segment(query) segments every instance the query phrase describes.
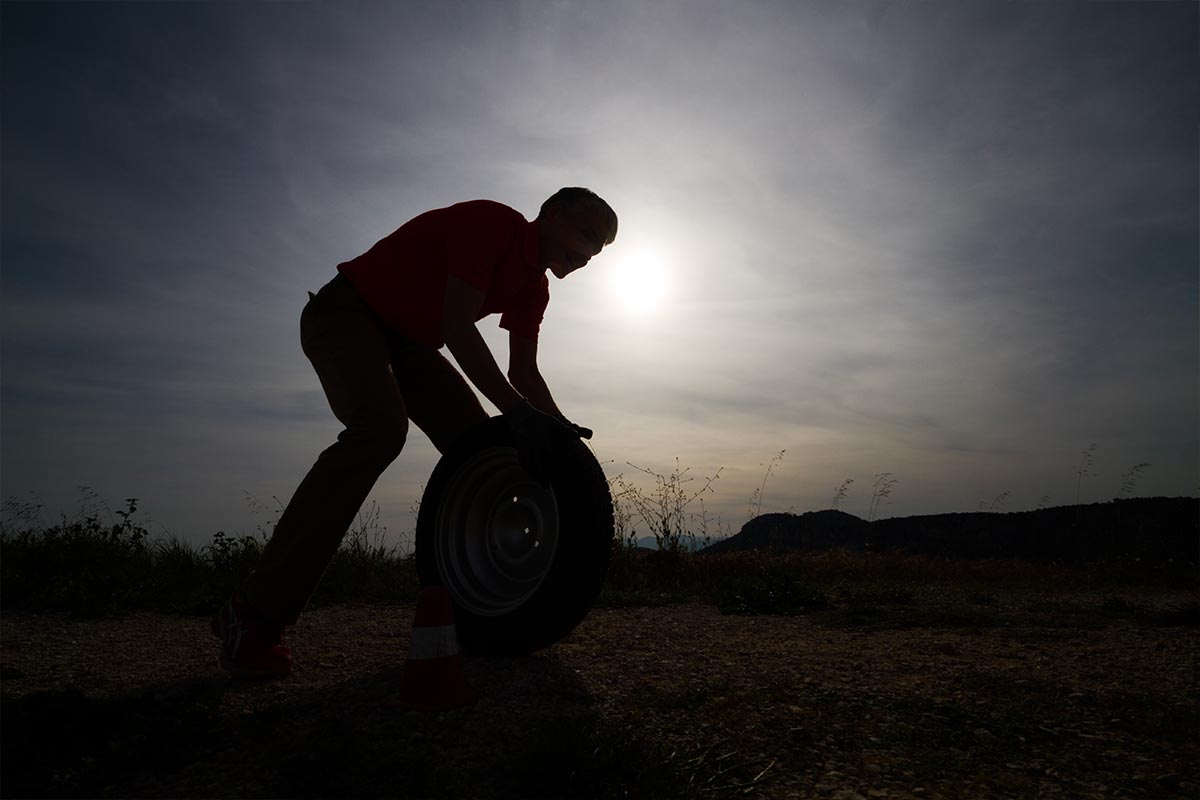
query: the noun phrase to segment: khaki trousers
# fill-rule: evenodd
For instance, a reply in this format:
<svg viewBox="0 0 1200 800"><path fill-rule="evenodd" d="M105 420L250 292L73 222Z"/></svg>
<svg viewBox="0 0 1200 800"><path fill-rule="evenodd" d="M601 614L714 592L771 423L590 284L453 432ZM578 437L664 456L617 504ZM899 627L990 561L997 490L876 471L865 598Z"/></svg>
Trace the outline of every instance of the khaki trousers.
<svg viewBox="0 0 1200 800"><path fill-rule="evenodd" d="M376 480L403 449L410 420L427 435L443 454L460 435L489 416L461 374L437 351L386 332L346 278L339 274L306 303L300 318L301 347L313 365L334 415L345 427L334 444L324 450L300 484L282 514L258 564L241 589L242 598L264 616L285 626L295 624Z"/></svg>

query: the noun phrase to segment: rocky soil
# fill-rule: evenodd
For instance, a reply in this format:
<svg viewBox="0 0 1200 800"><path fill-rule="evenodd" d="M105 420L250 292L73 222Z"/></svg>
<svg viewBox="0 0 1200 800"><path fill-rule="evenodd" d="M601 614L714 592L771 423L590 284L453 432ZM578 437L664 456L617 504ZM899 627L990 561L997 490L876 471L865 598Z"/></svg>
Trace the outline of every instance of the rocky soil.
<svg viewBox="0 0 1200 800"><path fill-rule="evenodd" d="M337 606L309 611L289 638L298 662L293 676L263 684L229 680L216 665L216 645L203 618L144 613L109 620L75 620L59 615L5 613L0 619L4 797L421 797L969 798L1200 797L1200 634L1186 611L1196 593L1107 596L1048 588L980 593L934 589L892 602L883 596L800 616L725 616L705 604L595 610L566 641L527 659L464 658L465 673L479 700L469 708L433 714L391 711L405 660L413 608Z"/></svg>

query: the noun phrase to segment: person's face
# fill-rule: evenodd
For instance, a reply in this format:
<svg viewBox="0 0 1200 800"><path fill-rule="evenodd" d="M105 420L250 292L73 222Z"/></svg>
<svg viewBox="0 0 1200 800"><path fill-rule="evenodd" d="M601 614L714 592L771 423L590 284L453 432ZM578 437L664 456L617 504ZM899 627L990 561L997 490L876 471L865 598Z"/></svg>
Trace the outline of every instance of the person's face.
<svg viewBox="0 0 1200 800"><path fill-rule="evenodd" d="M598 209L584 211L559 209L548 212L539 224L540 232L541 266L550 270L557 278L561 279L587 264L591 258L600 252L604 246L607 229L605 217Z"/></svg>

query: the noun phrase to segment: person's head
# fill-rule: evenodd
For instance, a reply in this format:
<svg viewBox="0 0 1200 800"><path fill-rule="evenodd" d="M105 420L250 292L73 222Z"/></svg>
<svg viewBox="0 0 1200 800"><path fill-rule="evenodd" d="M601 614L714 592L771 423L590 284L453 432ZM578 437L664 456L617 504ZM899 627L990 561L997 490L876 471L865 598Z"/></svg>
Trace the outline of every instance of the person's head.
<svg viewBox="0 0 1200 800"><path fill-rule="evenodd" d="M540 267L547 268L560 279L583 266L605 246L615 240L618 224L616 214L604 200L587 188L562 188L543 203L537 218L539 225Z"/></svg>

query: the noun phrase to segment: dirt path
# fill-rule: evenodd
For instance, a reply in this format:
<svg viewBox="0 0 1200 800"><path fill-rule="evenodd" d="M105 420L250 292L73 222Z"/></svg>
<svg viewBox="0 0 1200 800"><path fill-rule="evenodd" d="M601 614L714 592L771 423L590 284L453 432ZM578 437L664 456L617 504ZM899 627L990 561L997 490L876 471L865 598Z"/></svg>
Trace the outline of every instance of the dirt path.
<svg viewBox="0 0 1200 800"><path fill-rule="evenodd" d="M6 614L0 619L4 796L235 797L746 797L750 798L1193 797L1200 795L1200 692L1197 679L1198 629L1149 620L1096 596L977 597L978 606L964 609L960 601L788 617L726 617L704 604L594 611L569 639L529 659L465 659L465 671L480 700L472 708L432 715L392 712L380 705L396 692L407 646L412 607L333 607L309 612L289 639L299 662L292 677L269 683L233 683L215 665L216 644L204 619L145 613L114 620L74 621L56 615ZM1141 602L1179 602L1165 595Z"/></svg>

